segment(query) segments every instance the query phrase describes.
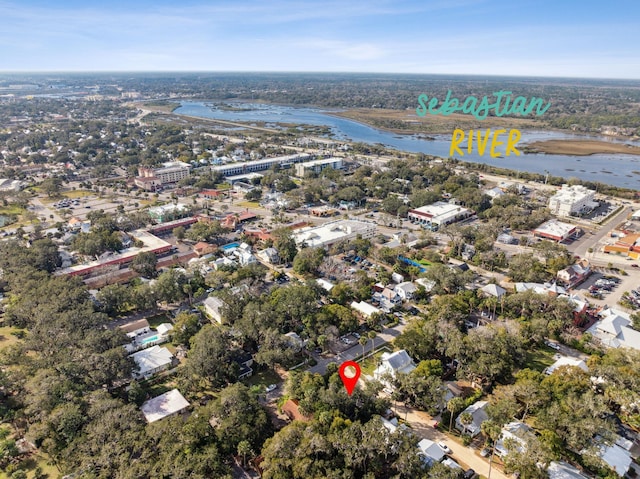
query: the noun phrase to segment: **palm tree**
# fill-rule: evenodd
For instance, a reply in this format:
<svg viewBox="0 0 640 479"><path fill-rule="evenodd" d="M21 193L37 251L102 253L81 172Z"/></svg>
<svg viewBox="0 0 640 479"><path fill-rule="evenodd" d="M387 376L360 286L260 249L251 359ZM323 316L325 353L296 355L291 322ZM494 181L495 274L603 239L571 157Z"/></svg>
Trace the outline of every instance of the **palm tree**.
<svg viewBox="0 0 640 479"><path fill-rule="evenodd" d="M374 348L374 344L375 344L374 340L377 335L375 331L369 331L367 335L369 339L370 339L372 343L372 347L371 354L373 354Z"/></svg>
<svg viewBox="0 0 640 479"><path fill-rule="evenodd" d="M449 432L451 432L452 426L453 418L458 411L464 406L464 400L459 397L452 397L447 403L447 409L450 413L450 417Z"/></svg>
<svg viewBox="0 0 640 479"><path fill-rule="evenodd" d="M368 341L368 337L364 336L361 336L358 341L359 343L362 347L362 359L364 362L365 354L365 347Z"/></svg>
<svg viewBox="0 0 640 479"><path fill-rule="evenodd" d="M472 413L464 412L459 416L460 423L464 426L463 427L465 435L467 432L467 426L469 426L473 421L473 416L470 414Z"/></svg>
<svg viewBox="0 0 640 479"><path fill-rule="evenodd" d="M237 454L243 457L243 467L246 467L246 457L254 454L250 444L247 440L243 440L238 443L237 448Z"/></svg>
<svg viewBox="0 0 640 479"><path fill-rule="evenodd" d="M501 427L493 421L484 421L481 425L481 429L483 433L488 439L490 442L492 447L491 454L489 461L489 470L488 474L487 479L490 479L492 467L492 461L495 451L496 443L500 437L501 433Z"/></svg>

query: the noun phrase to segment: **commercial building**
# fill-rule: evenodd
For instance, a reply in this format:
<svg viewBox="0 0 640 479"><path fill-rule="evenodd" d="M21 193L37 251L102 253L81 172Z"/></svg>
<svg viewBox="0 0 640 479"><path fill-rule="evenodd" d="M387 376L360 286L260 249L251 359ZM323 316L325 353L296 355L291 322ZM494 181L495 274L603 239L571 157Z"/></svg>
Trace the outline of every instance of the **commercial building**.
<svg viewBox="0 0 640 479"><path fill-rule="evenodd" d="M554 220L549 220L541 225L533 231L534 235L540 237L559 242L564 241L576 234L578 228L574 225Z"/></svg>
<svg viewBox="0 0 640 479"><path fill-rule="evenodd" d="M346 241L359 237L366 239L374 237L377 231L376 224L357 220L337 220L320 226L308 228L303 228L292 233L294 239L297 245L305 245L308 247L328 247L339 242Z"/></svg>
<svg viewBox="0 0 640 479"><path fill-rule="evenodd" d="M181 218L188 214L189 210L186 205L178 203L176 204L171 203L163 205L152 207L147 210L151 219L157 222L162 223L168 220L176 220Z"/></svg>
<svg viewBox="0 0 640 479"><path fill-rule="evenodd" d="M448 203L440 201L429 205L408 211L408 217L412 223L420 224L424 227L434 231L438 229L439 227L459 221L473 215L472 211L458 205Z"/></svg>
<svg viewBox="0 0 640 479"><path fill-rule="evenodd" d="M595 191L587 188L581 185L576 185L570 186L564 183L560 190L553 196L549 200L548 207L554 215L563 217L574 216L589 212L599 206L599 203L594 200L595 195Z"/></svg>
<svg viewBox="0 0 640 479"><path fill-rule="evenodd" d="M338 170L343 168L343 159L341 158L331 157L333 158L322 159L305 162L296 164L295 167L296 176L300 177L304 177L307 172L311 172L317 174L327 168Z"/></svg>
<svg viewBox="0 0 640 479"><path fill-rule="evenodd" d="M179 161L163 163L161 167L157 168L145 167L141 167L137 170L139 176L134 179L134 184L142 189L153 190L165 185L176 183L190 175L190 165Z"/></svg>
<svg viewBox="0 0 640 479"><path fill-rule="evenodd" d="M98 260L72 266L60 270L55 273L59 275L80 276L88 276L95 273L102 272L106 272L111 268L117 270L121 267L131 262L140 252L151 252L157 255L162 255L171 251L173 246L169 243L159 238L144 230L139 230L129 233L134 239L143 243L141 247L134 246L126 249L118 253L114 253L102 255Z"/></svg>
<svg viewBox="0 0 640 479"><path fill-rule="evenodd" d="M233 163L222 165L212 166L211 171L219 173L226 177L237 175L245 175L249 173L269 170L274 166L278 166L282 168L287 168L294 164L309 161L313 157L309 154L296 154L266 159L254 160L255 161Z"/></svg>

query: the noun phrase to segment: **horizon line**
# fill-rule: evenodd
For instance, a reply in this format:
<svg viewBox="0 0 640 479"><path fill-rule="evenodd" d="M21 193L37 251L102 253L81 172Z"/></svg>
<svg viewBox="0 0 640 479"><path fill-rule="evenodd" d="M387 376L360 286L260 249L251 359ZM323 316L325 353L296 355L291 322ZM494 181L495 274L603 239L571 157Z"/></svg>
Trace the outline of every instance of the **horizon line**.
<svg viewBox="0 0 640 479"><path fill-rule="evenodd" d="M445 73L387 72L365 71L338 71L316 70L297 71L293 70L64 70L0 70L0 75L33 74L227 74L231 73L258 74L302 74L306 75L315 74L378 75L400 75L423 76L462 77L511 78L556 79L581 80L602 80L625 81L640 81L640 78L589 77L556 76L522 75L471 73Z"/></svg>

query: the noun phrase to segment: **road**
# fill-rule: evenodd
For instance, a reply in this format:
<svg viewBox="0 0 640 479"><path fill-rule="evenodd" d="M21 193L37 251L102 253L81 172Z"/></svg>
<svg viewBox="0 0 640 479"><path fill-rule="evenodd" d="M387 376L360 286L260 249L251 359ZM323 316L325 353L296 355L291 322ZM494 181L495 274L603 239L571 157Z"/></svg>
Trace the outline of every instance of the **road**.
<svg viewBox="0 0 640 479"><path fill-rule="evenodd" d="M443 441L452 451L451 457L463 467L466 469L471 468L484 477L488 477L489 469L489 464L488 460L480 456L477 450L467 446L464 446L433 427L434 419L426 413L400 405L393 408L397 413L400 418L406 418L407 423L411 426L413 432L421 438L425 438L437 442ZM497 468L494 460L490 476L494 479L511 479L506 474Z"/></svg>
<svg viewBox="0 0 640 479"><path fill-rule="evenodd" d="M326 372L327 365L332 362L339 363L346 361L359 359L362 355L362 346L356 342L352 347L335 356L325 356L313 355L317 362L317 364L309 369L309 372L323 374ZM402 323L392 328L386 328L374 338L374 350L387 343L391 342L400 335L406 326L406 324ZM371 351L371 343L368 343L365 348L366 351Z"/></svg>
<svg viewBox="0 0 640 479"><path fill-rule="evenodd" d="M623 221L629 213L630 207L625 207L621 212L607 222L607 225L602 227L594 234L587 233L584 238L578 241L573 245L568 246L568 250L573 252L576 255L582 257L586 257L589 248L596 250L598 244L611 230L614 227Z"/></svg>

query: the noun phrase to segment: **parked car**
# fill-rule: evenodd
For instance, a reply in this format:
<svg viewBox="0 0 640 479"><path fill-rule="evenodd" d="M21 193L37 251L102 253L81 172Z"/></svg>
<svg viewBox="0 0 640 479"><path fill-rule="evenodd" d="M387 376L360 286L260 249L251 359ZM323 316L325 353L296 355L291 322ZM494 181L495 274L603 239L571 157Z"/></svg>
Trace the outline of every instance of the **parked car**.
<svg viewBox="0 0 640 479"><path fill-rule="evenodd" d="M549 347L555 350L560 350L560 346L556 343L551 341L545 341L545 344Z"/></svg>
<svg viewBox="0 0 640 479"><path fill-rule="evenodd" d="M438 442L437 445L443 450L445 454L451 454L452 452L450 448L443 442Z"/></svg>
<svg viewBox="0 0 640 479"><path fill-rule="evenodd" d="M265 390L267 394L268 393L275 390L277 387L277 385L275 384L271 384L267 386L266 386Z"/></svg>

